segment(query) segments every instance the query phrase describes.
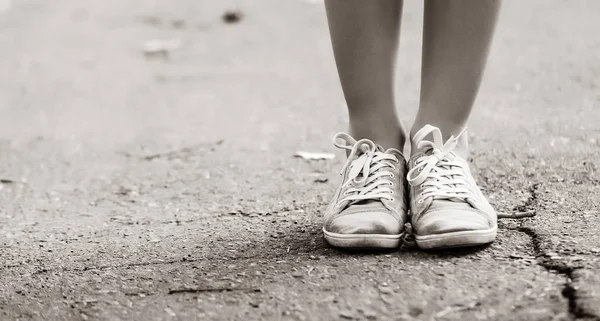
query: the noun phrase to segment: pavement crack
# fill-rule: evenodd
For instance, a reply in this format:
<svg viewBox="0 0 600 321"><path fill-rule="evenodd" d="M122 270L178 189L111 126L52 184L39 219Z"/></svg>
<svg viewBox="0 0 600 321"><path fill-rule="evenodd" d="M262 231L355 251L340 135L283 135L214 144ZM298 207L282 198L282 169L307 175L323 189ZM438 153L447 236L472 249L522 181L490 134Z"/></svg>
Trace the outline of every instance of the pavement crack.
<svg viewBox="0 0 600 321"><path fill-rule="evenodd" d="M528 189L529 196L522 205L516 206L513 210L520 212L525 212L534 211L537 209L539 201L538 199L539 195L539 189L542 184L543 183L538 182L529 186Z"/></svg>
<svg viewBox="0 0 600 321"><path fill-rule="evenodd" d="M578 304L579 297L575 286L572 284L576 282L576 279L572 279L571 281L566 284L562 291L562 295L568 300L569 304L569 312L577 319L582 319L589 320L600 321L600 316L594 314L587 311Z"/></svg>
<svg viewBox="0 0 600 321"><path fill-rule="evenodd" d="M86 266L79 268L64 268L48 269L44 268L33 271L31 275L38 275L56 272L76 272L99 271L114 269L127 269L141 267L166 265L181 264L190 264L200 262L204 262L219 258L225 261L231 262L255 259L259 257L263 259L284 259L290 255L308 255L313 253L322 251L327 249L327 247L318 245L313 247L295 247L288 250L282 250L267 256L261 253L257 253L253 255L246 255L230 256L224 257L221 255L213 257L204 257L200 258L190 257L184 257L180 259L159 260L153 261L127 263L110 265ZM1 272L21 267L16 265L14 266L5 266L4 269L0 269Z"/></svg>
<svg viewBox="0 0 600 321"><path fill-rule="evenodd" d="M533 246L534 255L538 260L538 264L542 266L548 270L557 272L566 276L569 277L575 269L579 267L574 267L565 262L561 260L550 257L548 255L544 249L544 237L539 234L532 228L523 226L519 226L516 230L528 235L531 238Z"/></svg>
<svg viewBox="0 0 600 321"><path fill-rule="evenodd" d="M44 268L32 272L32 275L37 275L55 272L77 272L98 271L102 271L112 269L120 269L125 268L125 269L148 266L161 265L167 265L179 263L191 263L195 262L200 261L200 259L188 258L183 259L179 259L165 260L155 261L141 262L121 264L110 265L92 266L85 266L81 268L66 268L48 269Z"/></svg>
<svg viewBox="0 0 600 321"><path fill-rule="evenodd" d="M189 157L192 153L198 149L203 148L210 147L211 151L214 151L216 147L222 145L224 142L224 140L219 140L213 143L203 143L174 150L161 153L157 153L148 155L142 157L141 160L150 161L161 158L165 158L169 160L180 158L184 158Z"/></svg>
<svg viewBox="0 0 600 321"><path fill-rule="evenodd" d="M583 268L581 267L575 267L559 259L549 257L544 248L544 237L536 232L533 228L521 226L517 228L517 230L528 235L532 241L534 253L537 259L538 264L547 270L556 272L566 277L566 282L561 292L561 293L568 301L568 305L569 313L576 319L583 319L600 321L600 316L594 314L586 310L579 305L579 298L576 285L578 278L574 272Z"/></svg>
<svg viewBox="0 0 600 321"><path fill-rule="evenodd" d="M531 239L533 248L533 253L537 260L538 264L548 271L552 271L561 274L567 279L561 293L568 300L568 310L571 316L575 319L580 319L600 321L600 316L594 314L588 311L579 304L579 297L576 284L579 281L575 271L582 269L582 267L572 265L552 255L545 250L551 246L551 241L546 238L543 234L537 232L534 228L526 226L520 223L516 230L525 234ZM539 212L540 208L539 191L541 183L534 183L528 187L529 196L522 205L516 206L514 210L522 212L532 211Z"/></svg>
<svg viewBox="0 0 600 321"><path fill-rule="evenodd" d="M125 268L132 268L148 266L161 265L167 265L181 263L192 263L198 261L197 259L189 258L183 258L185 259L180 259L162 260L156 261L140 262L123 264L96 266L87 266L82 269L79 269L79 271L98 270L116 269ZM74 269L70 271L77 271Z"/></svg>
<svg viewBox="0 0 600 321"><path fill-rule="evenodd" d="M219 288L188 288L174 289L170 289L168 292L169 295L173 294L186 293L196 293L217 292L235 292L233 291L241 292L258 293L263 292L262 289L256 288L247 288L225 287L221 287Z"/></svg>

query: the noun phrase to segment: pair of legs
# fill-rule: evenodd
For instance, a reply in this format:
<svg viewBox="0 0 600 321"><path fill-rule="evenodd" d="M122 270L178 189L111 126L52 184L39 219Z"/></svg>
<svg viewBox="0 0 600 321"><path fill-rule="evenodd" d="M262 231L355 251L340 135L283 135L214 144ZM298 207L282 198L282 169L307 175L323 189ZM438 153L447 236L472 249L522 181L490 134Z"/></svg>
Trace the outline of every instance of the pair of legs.
<svg viewBox="0 0 600 321"><path fill-rule="evenodd" d="M350 132L356 138L369 138L385 148L397 148L401 151L407 138L396 113L394 87L396 53L398 48L400 24L403 0L326 0L327 14L336 63L349 112ZM500 6L500 0L425 0L420 106L416 119L410 131L411 137L427 123L440 129L445 140L460 133L465 127L479 88ZM455 151L466 160L468 150L467 135L461 135Z"/></svg>

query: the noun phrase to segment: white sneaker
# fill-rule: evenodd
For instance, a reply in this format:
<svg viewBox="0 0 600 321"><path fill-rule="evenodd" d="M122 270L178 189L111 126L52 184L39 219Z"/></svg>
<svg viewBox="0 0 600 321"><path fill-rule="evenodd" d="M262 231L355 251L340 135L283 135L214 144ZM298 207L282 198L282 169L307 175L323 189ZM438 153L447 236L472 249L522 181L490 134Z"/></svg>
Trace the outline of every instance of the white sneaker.
<svg viewBox="0 0 600 321"><path fill-rule="evenodd" d="M472 246L490 243L495 239L497 231L497 215L478 187L469 169L468 163L463 159L453 152L461 133L456 137L451 137L444 145L441 131L434 126L426 125L414 135L412 148L416 150L411 157L408 165L410 170L407 176L407 180L411 186L410 195L411 222L416 241L419 247L425 249ZM426 140L429 135L433 140Z"/></svg>
<svg viewBox="0 0 600 321"><path fill-rule="evenodd" d="M394 248L399 246L404 228L404 224L408 221L407 210L407 189L405 185L406 162L401 152L396 149L389 149L385 151L370 140L364 139L357 141L347 134L339 132L334 138L334 146L350 151L348 159L341 172L342 181L324 215L324 225L323 229L326 241L333 246L347 248ZM338 144L336 140L342 140L344 144Z"/></svg>

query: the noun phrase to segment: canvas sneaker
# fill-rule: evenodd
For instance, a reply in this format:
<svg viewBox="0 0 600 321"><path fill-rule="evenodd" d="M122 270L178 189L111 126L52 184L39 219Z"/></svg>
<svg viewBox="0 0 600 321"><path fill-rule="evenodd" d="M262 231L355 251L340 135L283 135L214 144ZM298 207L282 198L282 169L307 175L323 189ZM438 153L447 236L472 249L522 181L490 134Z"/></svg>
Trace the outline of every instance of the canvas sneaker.
<svg viewBox="0 0 600 321"><path fill-rule="evenodd" d="M326 241L333 246L347 248L394 248L399 246L404 230L404 224L408 221L407 210L407 189L404 177L406 173L406 162L401 152L395 148L386 150L367 139L355 140L349 134L339 133L334 138L334 146L348 151L348 158L341 171L342 181L324 215L324 225L323 229Z"/></svg>
<svg viewBox="0 0 600 321"><path fill-rule="evenodd" d="M468 163L453 151L457 144L458 139L464 131L456 137L452 137L444 144L440 129L427 124L414 135L412 148L416 149L410 159L407 180L410 185L410 209L411 223L416 243L420 248L427 249L472 246L490 243L495 239L497 231L497 215L478 187L469 169Z"/></svg>

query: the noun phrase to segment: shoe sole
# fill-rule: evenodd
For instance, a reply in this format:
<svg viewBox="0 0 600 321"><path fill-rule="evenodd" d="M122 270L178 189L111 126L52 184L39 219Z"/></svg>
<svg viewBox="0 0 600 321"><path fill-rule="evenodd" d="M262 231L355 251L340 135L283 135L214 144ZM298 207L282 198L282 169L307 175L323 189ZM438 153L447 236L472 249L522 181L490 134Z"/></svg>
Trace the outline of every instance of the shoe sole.
<svg viewBox="0 0 600 321"><path fill-rule="evenodd" d="M497 233L497 226L496 226L487 230L463 231L440 234L426 235L421 236L419 235L415 235L415 240L420 249L436 249L447 248L468 247L482 245L490 243L495 240Z"/></svg>
<svg viewBox="0 0 600 321"><path fill-rule="evenodd" d="M323 229L324 235L327 242L334 247L345 248L357 248L355 249L364 248L396 248L400 245L402 234L395 235L381 234L342 234L329 232Z"/></svg>

